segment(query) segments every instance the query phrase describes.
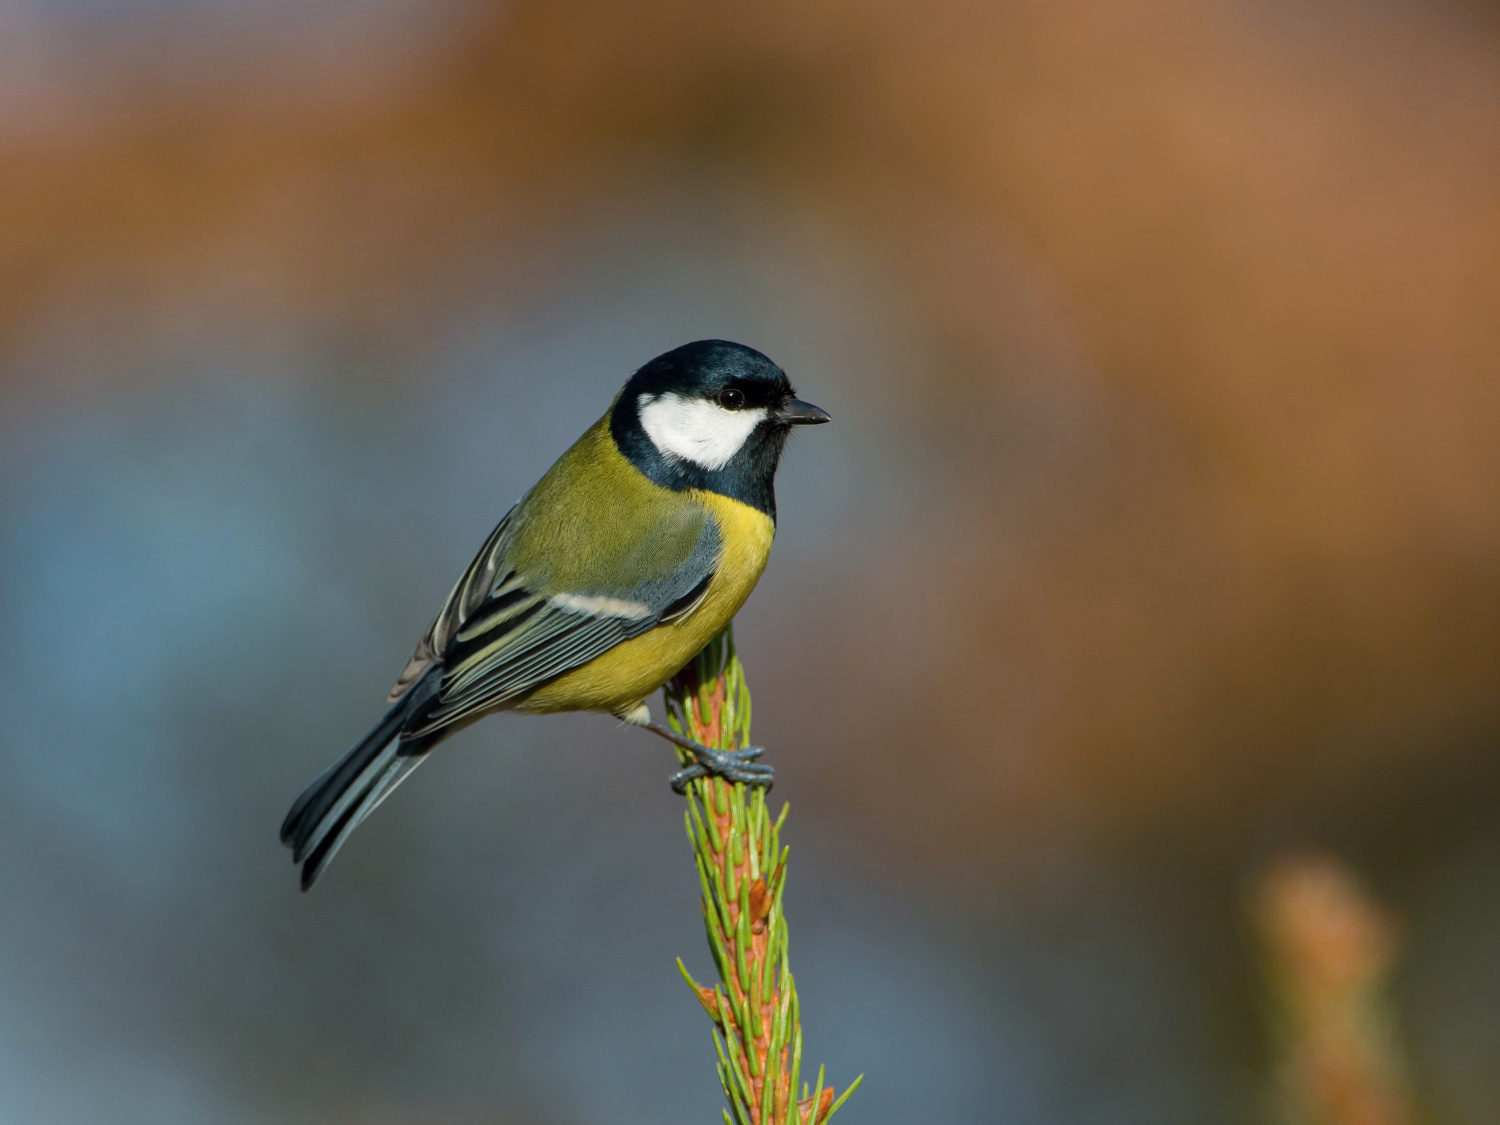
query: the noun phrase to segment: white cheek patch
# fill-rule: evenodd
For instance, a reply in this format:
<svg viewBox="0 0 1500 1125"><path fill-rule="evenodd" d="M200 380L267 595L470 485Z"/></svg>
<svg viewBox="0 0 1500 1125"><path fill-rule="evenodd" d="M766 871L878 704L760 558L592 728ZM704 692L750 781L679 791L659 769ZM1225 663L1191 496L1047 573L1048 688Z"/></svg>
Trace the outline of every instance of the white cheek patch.
<svg viewBox="0 0 1500 1125"><path fill-rule="evenodd" d="M669 458L681 458L709 470L719 470L731 460L754 430L768 416L765 408L728 410L702 398L686 398L670 392L657 396L641 395L638 400L638 409L642 427L658 450Z"/></svg>

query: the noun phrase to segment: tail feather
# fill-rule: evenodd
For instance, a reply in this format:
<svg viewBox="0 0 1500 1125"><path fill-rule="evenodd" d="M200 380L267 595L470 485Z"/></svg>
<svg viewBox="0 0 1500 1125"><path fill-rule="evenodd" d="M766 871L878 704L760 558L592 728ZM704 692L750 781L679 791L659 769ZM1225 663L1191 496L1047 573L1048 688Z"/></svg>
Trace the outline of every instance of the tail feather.
<svg viewBox="0 0 1500 1125"><path fill-rule="evenodd" d="M304 891L310 888L357 827L427 756L424 752L417 755L397 754L385 765L368 789L364 790L356 803L352 802L337 815L330 813L323 823L328 826L316 844L311 846L303 863L301 886Z"/></svg>
<svg viewBox="0 0 1500 1125"><path fill-rule="evenodd" d="M302 862L312 854L336 827L346 821L346 814L363 800L384 775L395 757L399 736L393 736L390 741L378 750L373 758L364 764L346 780L342 778L327 784L320 804L326 804L328 796L334 799L315 821L309 818L304 836L293 845L293 862Z"/></svg>
<svg viewBox="0 0 1500 1125"><path fill-rule="evenodd" d="M295 801L281 827L280 840L292 849L294 862L303 864L301 889L308 890L352 832L423 759L439 738L428 736L403 742L400 736L408 721L437 693L438 669L434 669L400 701L393 705L371 731L310 785Z"/></svg>

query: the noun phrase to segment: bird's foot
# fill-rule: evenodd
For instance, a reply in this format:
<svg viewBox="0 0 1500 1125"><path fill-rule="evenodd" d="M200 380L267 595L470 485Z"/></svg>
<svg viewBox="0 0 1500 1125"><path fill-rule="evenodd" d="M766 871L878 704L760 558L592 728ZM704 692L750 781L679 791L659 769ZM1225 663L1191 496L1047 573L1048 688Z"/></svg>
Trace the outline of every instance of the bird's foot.
<svg viewBox="0 0 1500 1125"><path fill-rule="evenodd" d="M688 783L694 779L709 776L720 777L731 783L739 782L771 789L774 779L774 769L770 766L754 762L765 752L763 747L754 746L732 751L716 750L695 744L686 747L694 756L695 762L672 776L670 780L672 789L679 794L686 794Z"/></svg>
<svg viewBox="0 0 1500 1125"><path fill-rule="evenodd" d="M675 793L686 794L688 782L698 778L711 776L723 778L727 781L762 786L768 790L772 787L774 771L771 766L755 763L764 752L764 747L749 747L733 751L710 749L651 719L648 711L637 710L624 719L652 732L693 754L694 762L672 776L669 780Z"/></svg>

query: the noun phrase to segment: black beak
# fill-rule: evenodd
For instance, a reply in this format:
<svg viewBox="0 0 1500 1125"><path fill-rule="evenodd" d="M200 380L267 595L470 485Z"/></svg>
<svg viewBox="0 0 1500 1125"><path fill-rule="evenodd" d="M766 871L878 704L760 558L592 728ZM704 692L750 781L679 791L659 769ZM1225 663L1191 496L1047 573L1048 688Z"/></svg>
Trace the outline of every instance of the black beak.
<svg viewBox="0 0 1500 1125"><path fill-rule="evenodd" d="M776 413L777 420L786 425L820 424L831 421L831 416L819 407L805 401L793 398L785 401Z"/></svg>

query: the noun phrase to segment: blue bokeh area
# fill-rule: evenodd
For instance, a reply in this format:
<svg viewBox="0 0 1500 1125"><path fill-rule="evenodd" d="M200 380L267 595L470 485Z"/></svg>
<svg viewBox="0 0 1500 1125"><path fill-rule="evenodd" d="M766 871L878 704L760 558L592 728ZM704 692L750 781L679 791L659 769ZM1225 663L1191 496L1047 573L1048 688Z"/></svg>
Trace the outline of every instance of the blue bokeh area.
<svg viewBox="0 0 1500 1125"><path fill-rule="evenodd" d="M709 1119L718 1111L707 1029L671 966L674 955L705 968L695 891L663 749L601 717L495 718L456 739L361 831L315 894L302 898L274 831L288 799L377 713L386 686L456 570L506 506L604 406L633 361L678 337L718 333L756 340L798 324L783 282L691 257L609 289L610 260L589 263L596 290L553 303L543 324L467 316L420 383L356 394L310 353L298 378L242 343L234 356L165 355L173 372L77 410L26 406L8 429L0 509L3 665L6 920L0 926L6 1070L0 1118L135 1122L381 1120L647 1121ZM1151 918L1073 902L1056 919L1070 941L1024 932L994 903L977 917L859 857L838 825L799 802L789 903L811 1050L841 1083L867 1072L858 1120L1189 1121L1215 1094L1195 1040L1177 1025L1192 1006L1189 982L1156 945ZM859 392L894 376L809 350L788 368L840 422L792 445L784 470L777 558L740 631L751 673L777 651L775 599L818 576L844 545L892 532L879 495L893 476L913 487L921 472L859 446L893 422ZM783 724L780 794L808 793L796 755L812 752ZM1117 1033L1137 1039L1139 1065L1104 1061ZM1087 1084L1069 1078L1077 1050L1101 1053ZM837 332L839 308L825 301L800 317ZM1098 871L1066 877L1059 892L1084 899Z"/></svg>

